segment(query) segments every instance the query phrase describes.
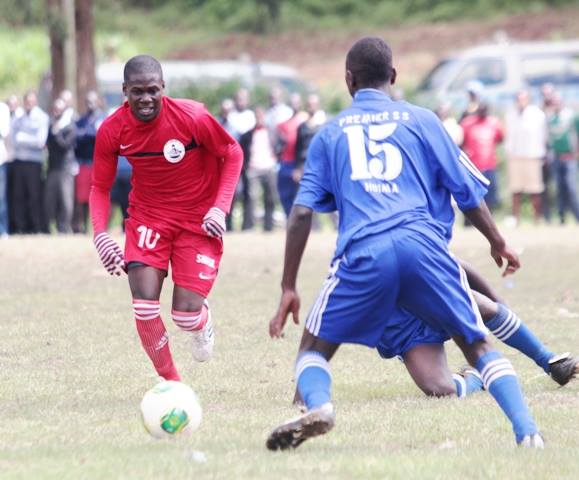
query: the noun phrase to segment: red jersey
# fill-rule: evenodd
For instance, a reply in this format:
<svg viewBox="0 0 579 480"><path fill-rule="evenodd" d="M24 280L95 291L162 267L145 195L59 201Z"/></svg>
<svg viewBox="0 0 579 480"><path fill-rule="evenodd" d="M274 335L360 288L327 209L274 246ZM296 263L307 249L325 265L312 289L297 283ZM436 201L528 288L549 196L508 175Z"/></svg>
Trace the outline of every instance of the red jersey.
<svg viewBox="0 0 579 480"><path fill-rule="evenodd" d="M496 168L497 159L496 154L496 147L503 139L503 130L500 122L496 117L488 116L482 119L477 115L469 115L462 120L461 125L463 129L464 137L462 149L480 171L492 170Z"/></svg>
<svg viewBox="0 0 579 480"><path fill-rule="evenodd" d="M106 230L108 215L110 190L115 180L118 156L125 156L133 167L132 180L132 190L129 197L129 216L176 223L191 222L200 225L204 216L211 207L216 206L225 212L229 211L242 163L242 153L238 144L207 111L202 104L194 101L163 97L160 113L152 122L142 122L134 117L127 102L104 121L97 133L94 157L91 197L91 212L95 232Z"/></svg>
<svg viewBox="0 0 579 480"><path fill-rule="evenodd" d="M298 112L289 119L277 126L280 137L284 140L284 148L280 156L281 163L293 163L295 160L295 150L297 138L297 132L300 125L308 119L308 114L305 112Z"/></svg>

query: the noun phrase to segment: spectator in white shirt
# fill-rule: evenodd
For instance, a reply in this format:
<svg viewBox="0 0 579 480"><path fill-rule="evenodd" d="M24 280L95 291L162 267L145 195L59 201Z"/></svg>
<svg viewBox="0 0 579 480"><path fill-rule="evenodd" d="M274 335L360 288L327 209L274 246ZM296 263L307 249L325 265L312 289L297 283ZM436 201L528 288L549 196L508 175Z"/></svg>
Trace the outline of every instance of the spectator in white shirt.
<svg viewBox="0 0 579 480"><path fill-rule="evenodd" d="M14 160L12 167L12 178L13 184L11 201L13 205L15 233L40 233L42 229L42 169L45 159L45 147L48 133L49 123L49 116L37 106L37 94L33 91L28 91L24 97L24 113L12 121L12 141Z"/></svg>
<svg viewBox="0 0 579 480"><path fill-rule="evenodd" d="M518 224L520 217L521 198L523 194L529 195L533 207L535 222L539 221L541 214L541 195L544 189L542 170L543 159L546 153L547 137L547 128L546 117L543 111L537 106L530 104L529 91L523 90L517 94L515 107L508 111L505 117L505 149L507 160L509 187L512 197L512 208L514 216Z"/></svg>

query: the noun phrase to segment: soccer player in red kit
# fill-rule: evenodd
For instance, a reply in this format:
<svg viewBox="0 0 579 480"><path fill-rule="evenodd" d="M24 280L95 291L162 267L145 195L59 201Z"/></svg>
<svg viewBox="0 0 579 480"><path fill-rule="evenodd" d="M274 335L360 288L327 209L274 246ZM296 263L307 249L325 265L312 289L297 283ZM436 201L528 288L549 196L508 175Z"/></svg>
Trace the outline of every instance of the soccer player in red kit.
<svg viewBox="0 0 579 480"><path fill-rule="evenodd" d="M127 101L104 121L96 137L90 204L95 246L103 264L111 275L127 272L132 296L136 326L143 346L159 375L167 380L180 380L169 349L167 332L160 316L160 292L170 264L174 283L172 306L172 320L191 337L193 357L198 361L207 361L213 350L213 327L207 297L216 278L222 253L222 236L225 230L225 216L229 210L242 165L242 151L236 142L207 111L202 104L189 100L174 99L164 95L164 84L161 66L152 56L140 55L130 59L125 65L123 89ZM110 193L120 155L125 156L133 167L131 193L129 199L129 217L125 223L126 239L125 254L106 231L110 207Z"/></svg>

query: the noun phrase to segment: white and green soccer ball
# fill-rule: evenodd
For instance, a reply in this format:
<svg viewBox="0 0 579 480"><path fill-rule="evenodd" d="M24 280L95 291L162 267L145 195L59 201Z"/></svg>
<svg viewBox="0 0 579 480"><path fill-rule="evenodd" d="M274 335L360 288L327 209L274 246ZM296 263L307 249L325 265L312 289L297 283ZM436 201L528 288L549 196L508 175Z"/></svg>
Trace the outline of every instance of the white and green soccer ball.
<svg viewBox="0 0 579 480"><path fill-rule="evenodd" d="M199 427L202 417L202 410L194 391L188 386L178 381L164 381L147 391L142 400L140 405L143 423L147 431L155 438L171 438L176 436L189 435Z"/></svg>

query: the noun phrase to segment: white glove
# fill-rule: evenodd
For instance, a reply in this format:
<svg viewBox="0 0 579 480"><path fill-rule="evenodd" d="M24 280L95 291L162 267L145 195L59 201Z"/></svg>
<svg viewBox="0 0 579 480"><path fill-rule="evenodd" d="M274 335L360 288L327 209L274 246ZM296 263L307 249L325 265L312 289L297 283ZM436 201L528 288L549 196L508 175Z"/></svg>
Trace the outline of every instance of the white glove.
<svg viewBox="0 0 579 480"><path fill-rule="evenodd" d="M207 213L203 219L202 228L209 236L218 238L222 237L226 230L226 226L225 221L226 214L220 208L216 207L212 207Z"/></svg>
<svg viewBox="0 0 579 480"><path fill-rule="evenodd" d="M123 253L118 244L111 238L107 232L102 232L95 236L93 240L95 247L103 265L110 275L115 275L119 276L123 271L126 272L126 268Z"/></svg>

